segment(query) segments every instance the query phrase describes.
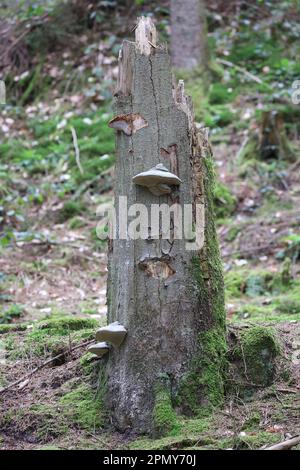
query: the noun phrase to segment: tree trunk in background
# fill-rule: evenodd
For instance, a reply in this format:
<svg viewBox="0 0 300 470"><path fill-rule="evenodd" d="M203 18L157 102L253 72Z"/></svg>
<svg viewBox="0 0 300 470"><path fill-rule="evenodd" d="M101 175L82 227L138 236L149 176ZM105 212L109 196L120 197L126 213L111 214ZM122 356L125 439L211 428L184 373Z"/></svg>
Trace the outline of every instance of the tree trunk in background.
<svg viewBox="0 0 300 470"><path fill-rule="evenodd" d="M207 38L207 31L205 7L204 0L171 0L171 51L173 67L190 70L198 66L205 70L208 68L209 56L209 52Z"/></svg>
<svg viewBox="0 0 300 470"><path fill-rule="evenodd" d="M121 431L130 428L141 434L163 425L164 417L160 414L161 392L169 406L190 414L197 413L201 407L217 406L223 399L222 371L224 366L225 334L225 320L222 271L213 217L213 166L206 132L197 130L194 124L190 104L184 94L183 81L173 90L170 59L166 49L155 44L155 30L151 20L141 18L136 29L136 42L124 41L119 60L119 77L115 103L116 116L127 115L127 123L139 114L148 125L128 135L117 130L116 142L115 193L115 206L117 215L120 207L120 196L127 196L127 207L137 203L143 203L149 211L152 204L191 204L193 208L193 221L199 228L199 249L187 250L187 239L175 240L172 226L170 240L152 238L135 240L116 239L110 242L109 256L108 303L108 322L118 321L127 328L128 334L120 349L109 351L108 366L108 405L111 409L113 422ZM155 196L146 188L133 184L132 177L157 165L161 163L183 180L178 190L170 195ZM170 425L168 416L165 425Z"/></svg>

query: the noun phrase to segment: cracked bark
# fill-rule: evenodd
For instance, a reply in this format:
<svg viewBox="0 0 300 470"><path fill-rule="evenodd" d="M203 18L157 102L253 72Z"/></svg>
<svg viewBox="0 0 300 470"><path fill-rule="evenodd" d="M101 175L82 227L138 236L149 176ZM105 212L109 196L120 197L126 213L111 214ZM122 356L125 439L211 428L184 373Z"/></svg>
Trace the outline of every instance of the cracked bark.
<svg viewBox="0 0 300 470"><path fill-rule="evenodd" d="M161 375L169 376L172 393L176 393L180 381L189 368L190 362L197 348L198 333L213 323L210 307L204 308L195 287L195 282L190 270L193 257L200 256L198 252L186 250L186 240L174 240L170 241L148 237L148 240L114 240L109 253L108 298L108 322L118 321L126 327L128 334L120 349L110 351L108 361L108 385L107 404L111 411L113 424L120 430L130 428L139 433L150 432L152 424L152 413L155 399L154 388ZM147 46L140 47L141 32L138 26L135 42L124 41L119 60L119 77L115 102L116 115L141 115L149 125L129 136L118 130L116 136L115 205L117 215L119 210L119 196L128 196L128 206L142 202L150 210L151 204L173 204L174 199L167 195L156 197L145 188L134 185L131 180L133 176L162 162L183 181L175 200L181 204L199 204L206 205L203 183L204 175L202 161L204 157L202 145L206 140L205 134L196 131L189 103L184 95L182 81L177 89L173 89L169 54L164 47L148 47L147 37L143 37ZM168 245L168 254L163 249ZM205 217L213 217L210 212Z"/></svg>

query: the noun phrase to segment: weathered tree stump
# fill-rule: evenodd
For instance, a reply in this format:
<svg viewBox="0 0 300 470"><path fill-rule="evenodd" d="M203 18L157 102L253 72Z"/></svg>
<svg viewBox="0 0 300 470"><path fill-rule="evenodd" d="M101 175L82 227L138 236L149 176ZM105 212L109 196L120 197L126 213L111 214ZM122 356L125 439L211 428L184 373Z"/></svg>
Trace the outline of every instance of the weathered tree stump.
<svg viewBox="0 0 300 470"><path fill-rule="evenodd" d="M284 121L282 115L275 109L272 111L263 111L259 125L255 131L251 131L248 138L242 147L237 157L240 163L246 162L255 159L263 161L274 160L278 160L294 162L297 158L297 157L291 145L284 125Z"/></svg>
<svg viewBox="0 0 300 470"><path fill-rule="evenodd" d="M109 244L108 322L119 321L129 331L121 347L109 351L108 366L108 387L107 402L112 414L113 423L121 430L130 428L139 433L149 432L154 427L159 409L156 402L157 394L164 388L171 403L178 411L190 414L196 413L203 407L215 406L222 402L225 341L225 321L222 271L215 229L212 204L214 177L211 151L205 131L196 129L189 100L185 97L183 82L173 89L170 61L166 48L157 45L155 28L149 18L140 18L137 26L135 42L124 41L119 60L119 76L115 101L116 116L109 125L116 128L115 207L118 218L116 230L118 235ZM168 207L177 203L184 213L184 205L191 205L193 222L197 232L197 243L192 243L189 236L176 240L176 218L174 213L169 223L170 233L166 241L162 228L158 233L151 233L151 205L164 204ZM161 163L180 178L181 186L171 186L172 192L157 196L144 187L133 183L132 177ZM149 214L149 223L141 231L147 232L144 238L133 240L119 232L128 207L130 220L137 215L131 209L136 203L144 205ZM123 197L127 196L127 208Z"/></svg>

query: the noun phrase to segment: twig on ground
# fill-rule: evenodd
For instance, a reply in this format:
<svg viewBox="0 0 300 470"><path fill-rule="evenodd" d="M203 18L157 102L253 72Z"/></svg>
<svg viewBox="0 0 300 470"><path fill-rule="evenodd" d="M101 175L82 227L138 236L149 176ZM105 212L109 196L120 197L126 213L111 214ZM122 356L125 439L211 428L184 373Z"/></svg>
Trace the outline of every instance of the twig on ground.
<svg viewBox="0 0 300 470"><path fill-rule="evenodd" d="M300 435L296 436L294 436L294 437L285 441L283 441L272 446L262 449L260 450L288 450L300 444Z"/></svg>
<svg viewBox="0 0 300 470"><path fill-rule="evenodd" d="M246 69L227 60L217 58L216 61L217 62L223 65L233 68L237 70L245 75L253 81L262 85L263 85L270 90L272 90L272 88L258 77L251 73L247 70Z"/></svg>
<svg viewBox="0 0 300 470"><path fill-rule="evenodd" d="M51 358L45 361L41 364L28 373L22 376L22 377L8 385L7 386L0 389L0 394L12 388L29 378L37 372L52 362L65 356L67 352L63 352L58 355ZM72 348L69 352L69 353L74 351L82 347L84 347L94 342L94 340L90 340L86 342L73 347Z"/></svg>
<svg viewBox="0 0 300 470"><path fill-rule="evenodd" d="M84 172L83 169L81 165L80 158L80 154L77 137L74 127L71 127L71 131L73 140L73 143L75 151L75 157L76 163L78 167L81 174L85 173Z"/></svg>
<svg viewBox="0 0 300 470"><path fill-rule="evenodd" d="M295 389L287 388L277 387L277 390L280 392L285 393L289 393L296 394L300 393L300 389Z"/></svg>

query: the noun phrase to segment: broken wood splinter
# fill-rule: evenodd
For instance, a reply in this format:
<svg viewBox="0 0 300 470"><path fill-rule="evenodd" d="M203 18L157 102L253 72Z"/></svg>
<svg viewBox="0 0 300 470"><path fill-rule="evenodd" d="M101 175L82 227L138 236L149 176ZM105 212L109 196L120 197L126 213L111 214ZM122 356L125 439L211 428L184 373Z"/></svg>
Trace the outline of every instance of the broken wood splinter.
<svg viewBox="0 0 300 470"><path fill-rule="evenodd" d="M133 113L131 114L124 114L117 116L111 120L108 124L108 126L124 133L129 136L136 133L139 130L143 128L148 126L147 122L142 116L138 114Z"/></svg>

